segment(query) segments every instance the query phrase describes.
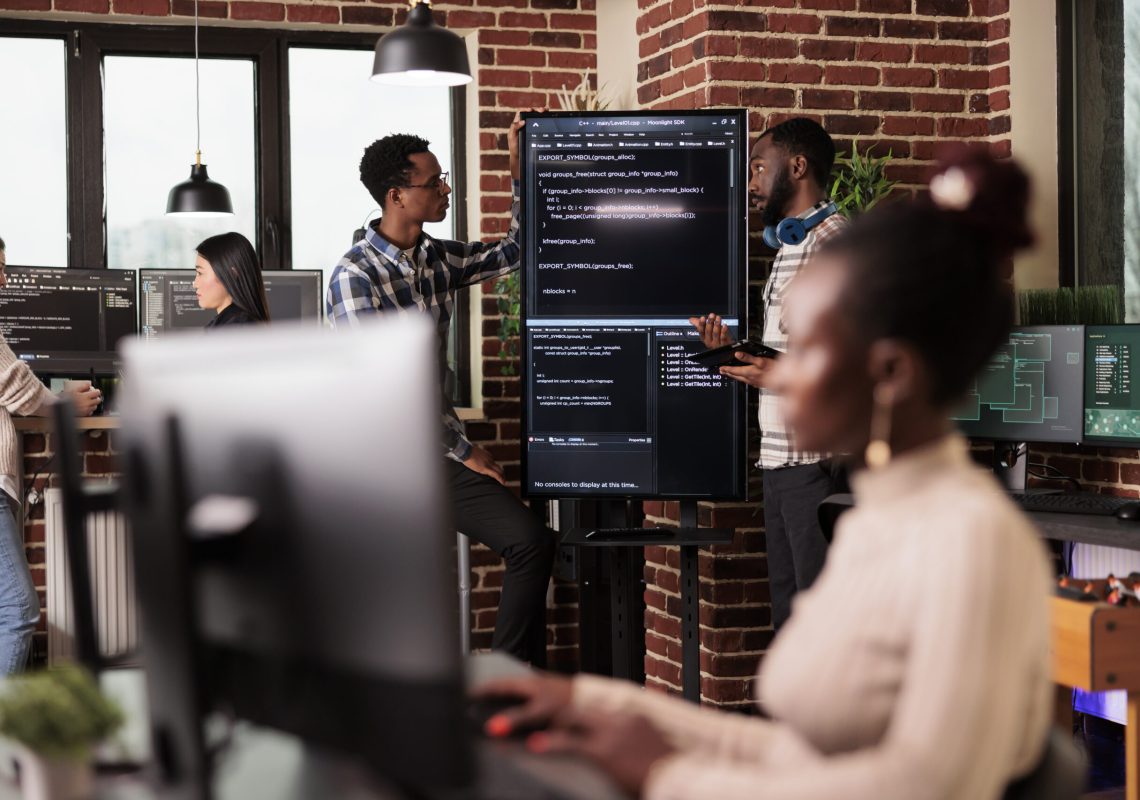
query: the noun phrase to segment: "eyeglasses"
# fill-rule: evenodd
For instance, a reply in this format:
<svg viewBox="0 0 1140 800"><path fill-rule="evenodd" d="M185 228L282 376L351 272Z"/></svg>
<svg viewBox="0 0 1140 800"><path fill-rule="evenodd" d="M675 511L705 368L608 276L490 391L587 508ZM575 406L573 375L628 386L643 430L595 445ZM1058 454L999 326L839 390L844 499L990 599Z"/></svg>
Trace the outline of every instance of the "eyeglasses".
<svg viewBox="0 0 1140 800"><path fill-rule="evenodd" d="M435 190L441 192L443 186L448 183L450 172L441 172L433 181L423 184L409 184L403 188L426 188Z"/></svg>

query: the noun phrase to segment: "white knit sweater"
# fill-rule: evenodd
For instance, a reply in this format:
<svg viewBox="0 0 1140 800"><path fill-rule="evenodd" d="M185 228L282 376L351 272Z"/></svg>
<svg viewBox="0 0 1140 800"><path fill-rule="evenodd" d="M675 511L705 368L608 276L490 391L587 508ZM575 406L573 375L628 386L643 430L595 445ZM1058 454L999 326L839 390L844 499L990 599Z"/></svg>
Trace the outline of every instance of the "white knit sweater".
<svg viewBox="0 0 1140 800"><path fill-rule="evenodd" d="M681 751L653 768L644 796L654 800L987 800L1000 797L1010 780L1031 770L1042 753L1053 706L1049 675L1047 597L1051 584L1045 551L1028 522L1002 494L991 477L971 464L964 441L951 437L894 461L881 471L859 473L853 481L858 507L841 518L825 569L815 585L796 599L793 616L762 663L757 698L776 722L703 709L632 685L594 677L575 679L574 702L581 706L646 714Z"/></svg>
<svg viewBox="0 0 1140 800"><path fill-rule="evenodd" d="M25 416L33 414L44 406L55 402L55 396L39 380L28 366L17 358L7 343L0 336L0 488L17 500L20 496L18 491L22 469L18 458L19 450L16 433L12 420L12 415Z"/></svg>

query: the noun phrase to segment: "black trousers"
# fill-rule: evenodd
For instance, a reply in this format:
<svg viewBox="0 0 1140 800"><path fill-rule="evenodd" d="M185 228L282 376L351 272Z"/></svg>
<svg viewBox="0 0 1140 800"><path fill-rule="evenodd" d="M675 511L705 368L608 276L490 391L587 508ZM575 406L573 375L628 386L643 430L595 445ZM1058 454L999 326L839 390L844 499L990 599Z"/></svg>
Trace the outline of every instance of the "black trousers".
<svg viewBox="0 0 1140 800"><path fill-rule="evenodd" d="M506 567L491 648L506 652L537 667L546 666L546 595L557 544L556 534L548 528L505 487L451 459L445 459L452 509L452 519L457 530L490 548L505 561Z"/></svg>
<svg viewBox="0 0 1140 800"><path fill-rule="evenodd" d="M796 592L806 589L813 583L823 567L828 546L818 522L817 510L821 501L837 490L829 464L822 462L763 471L764 520L773 626L777 631L790 616L792 599Z"/></svg>

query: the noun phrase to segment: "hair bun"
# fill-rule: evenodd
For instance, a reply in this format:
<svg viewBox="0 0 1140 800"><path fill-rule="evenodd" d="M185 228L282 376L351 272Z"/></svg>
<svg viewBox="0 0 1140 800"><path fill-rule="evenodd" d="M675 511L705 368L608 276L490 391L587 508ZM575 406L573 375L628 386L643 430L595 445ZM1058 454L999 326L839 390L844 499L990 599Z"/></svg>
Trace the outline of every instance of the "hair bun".
<svg viewBox="0 0 1140 800"><path fill-rule="evenodd" d="M1030 180L1026 172L1012 159L998 160L981 150L964 148L941 159L930 182L930 200L936 207L945 212L962 216L962 221L984 239L997 259L1002 260L1033 244L1035 238L1028 221L1028 207L1030 191Z"/></svg>

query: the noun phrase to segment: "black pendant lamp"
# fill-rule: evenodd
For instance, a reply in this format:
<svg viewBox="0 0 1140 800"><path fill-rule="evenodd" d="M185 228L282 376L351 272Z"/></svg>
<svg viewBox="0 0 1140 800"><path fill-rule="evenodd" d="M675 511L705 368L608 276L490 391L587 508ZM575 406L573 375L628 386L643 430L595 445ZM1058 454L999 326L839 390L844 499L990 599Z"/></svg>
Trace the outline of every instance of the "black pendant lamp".
<svg viewBox="0 0 1140 800"><path fill-rule="evenodd" d="M376 45L372 80L382 84L419 87L426 86L456 86L469 83L472 79L466 47L461 36L433 23L430 0L410 0L411 7L405 25L381 37Z"/></svg>
<svg viewBox="0 0 1140 800"><path fill-rule="evenodd" d="M168 198L166 214L190 217L214 217L234 214L229 191L223 185L209 179L206 166L201 161L200 138L200 91L198 37L199 30L198 9L198 0L195 0L195 25L194 29L195 51L196 147L196 162L192 165L190 179L180 183L171 189Z"/></svg>

